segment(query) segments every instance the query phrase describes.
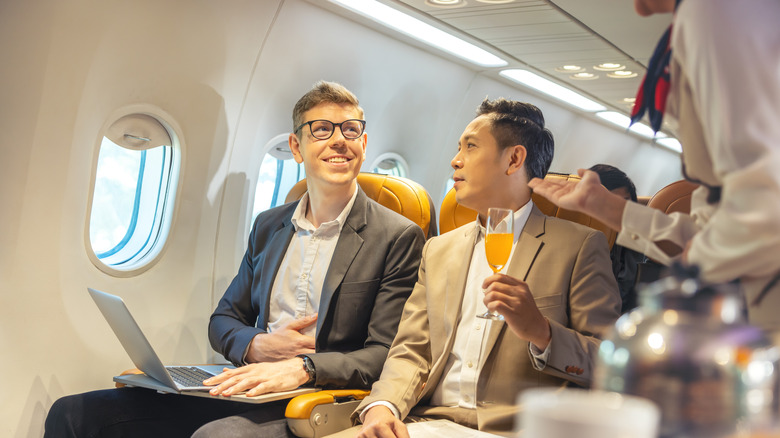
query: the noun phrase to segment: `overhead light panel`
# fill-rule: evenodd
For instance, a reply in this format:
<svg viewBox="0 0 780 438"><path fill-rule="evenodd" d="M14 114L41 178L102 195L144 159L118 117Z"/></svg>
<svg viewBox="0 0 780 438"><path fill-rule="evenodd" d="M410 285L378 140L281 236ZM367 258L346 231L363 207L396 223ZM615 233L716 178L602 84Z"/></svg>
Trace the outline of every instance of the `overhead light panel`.
<svg viewBox="0 0 780 438"><path fill-rule="evenodd" d="M660 139L668 137L662 132L655 133L650 126L643 123L634 123L632 126L630 117L614 111L604 111L596 113L596 116L628 131L649 139Z"/></svg>
<svg viewBox="0 0 780 438"><path fill-rule="evenodd" d="M666 137L668 138L663 138L656 140L656 143L666 148L678 153L682 153L682 147L680 142L676 139L671 137Z"/></svg>
<svg viewBox="0 0 780 438"><path fill-rule="evenodd" d="M564 87L527 70L517 69L508 69L500 71L500 75L529 87L588 112L604 111L606 107L569 89Z"/></svg>
<svg viewBox="0 0 780 438"><path fill-rule="evenodd" d="M500 67L508 65L508 62L475 45L460 39L420 20L374 0L330 0L330 1L387 26L425 43L438 48L456 56L483 67Z"/></svg>

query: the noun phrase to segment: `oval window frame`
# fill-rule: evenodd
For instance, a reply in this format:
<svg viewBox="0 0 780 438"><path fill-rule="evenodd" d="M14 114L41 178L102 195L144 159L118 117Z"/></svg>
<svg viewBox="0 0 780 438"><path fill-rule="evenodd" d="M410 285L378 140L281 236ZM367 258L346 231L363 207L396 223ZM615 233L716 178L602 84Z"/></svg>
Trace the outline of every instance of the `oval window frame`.
<svg viewBox="0 0 780 438"><path fill-rule="evenodd" d="M173 116L160 108L150 104L133 104L116 109L107 117L96 138L93 150L90 181L88 189L89 196L87 201L85 219L84 238L85 250L92 264L101 271L113 277L123 278L134 277L146 271L159 262L168 246L170 233L177 216L178 208L177 200L182 189L181 183L182 171L185 162L184 143L182 131ZM157 241L147 253L136 261L128 265L126 269L106 264L98 257L93 248L90 236L91 218L96 186L98 161L103 140L108 134L110 128L121 119L135 114L152 117L165 128L171 141L172 159L169 172L170 182L165 202L165 212L161 218Z"/></svg>
<svg viewBox="0 0 780 438"><path fill-rule="evenodd" d="M385 160L392 160L396 162L398 167L402 170L400 177L407 178L410 172L410 169L408 163L403 156L396 152L384 152L374 159L369 169L374 173L374 169L378 167L379 163Z"/></svg>

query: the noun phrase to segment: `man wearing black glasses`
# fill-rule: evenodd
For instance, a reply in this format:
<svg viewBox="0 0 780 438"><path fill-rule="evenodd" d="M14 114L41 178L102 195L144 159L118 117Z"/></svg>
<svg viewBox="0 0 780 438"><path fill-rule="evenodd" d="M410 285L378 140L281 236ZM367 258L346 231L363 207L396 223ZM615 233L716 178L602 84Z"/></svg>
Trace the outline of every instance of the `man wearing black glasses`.
<svg viewBox="0 0 780 438"><path fill-rule="evenodd" d="M288 143L296 161L305 165L308 191L299 201L265 211L257 217L240 268L211 316L208 331L212 347L237 366L204 382L214 386L211 395L230 396L245 391L250 396L293 389L306 384L326 388L368 388L378 378L398 326L402 308L416 280L424 236L419 226L369 199L355 181L364 160L367 139L363 112L355 96L340 84L320 82L297 102L293 112L293 131ZM52 407L46 423L46 436L98 436L107 432L129 436L201 436L289 436L284 415L287 400L258 405L205 398L163 395L143 389L122 388L88 393L59 399Z"/></svg>

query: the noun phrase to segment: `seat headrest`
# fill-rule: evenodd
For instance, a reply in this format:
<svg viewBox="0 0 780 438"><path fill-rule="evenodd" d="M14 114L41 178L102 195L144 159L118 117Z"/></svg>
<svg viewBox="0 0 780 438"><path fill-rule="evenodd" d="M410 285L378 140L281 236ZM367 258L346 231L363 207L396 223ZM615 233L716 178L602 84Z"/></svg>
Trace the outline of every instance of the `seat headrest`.
<svg viewBox="0 0 780 438"><path fill-rule="evenodd" d="M435 225L435 212L431 198L425 189L418 183L406 178L387 175L361 172L356 179L358 183L367 196L382 205L404 216L420 226L427 238L436 235ZM295 184L288 193L285 202L290 202L300 199L307 190L306 180L304 179Z"/></svg>

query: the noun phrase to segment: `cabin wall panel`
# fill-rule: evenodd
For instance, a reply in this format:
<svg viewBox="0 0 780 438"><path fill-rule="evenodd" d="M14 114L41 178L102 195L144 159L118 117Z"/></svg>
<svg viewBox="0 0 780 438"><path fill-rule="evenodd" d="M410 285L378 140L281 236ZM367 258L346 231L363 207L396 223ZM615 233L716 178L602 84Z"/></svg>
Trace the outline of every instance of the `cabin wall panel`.
<svg viewBox="0 0 780 438"><path fill-rule="evenodd" d="M0 401L0 436L41 436L46 410L61 395L112 386L111 376L133 366L84 290L89 285L122 295L165 362L204 362L210 351L204 330L210 313L214 245L229 146L244 100L247 85L268 27L280 2L135 1L131 2L85 0L65 2L4 2L0 7L0 52L3 56L0 117L4 158L0 188L2 194L0 276L2 299L0 345L7 358L0 367L9 378ZM180 134L184 156L176 213L168 244L159 262L141 275L129 278L113 278L94 267L87 257L84 238L92 167L97 157L100 130L115 109L134 105L151 105L170 115Z"/></svg>

